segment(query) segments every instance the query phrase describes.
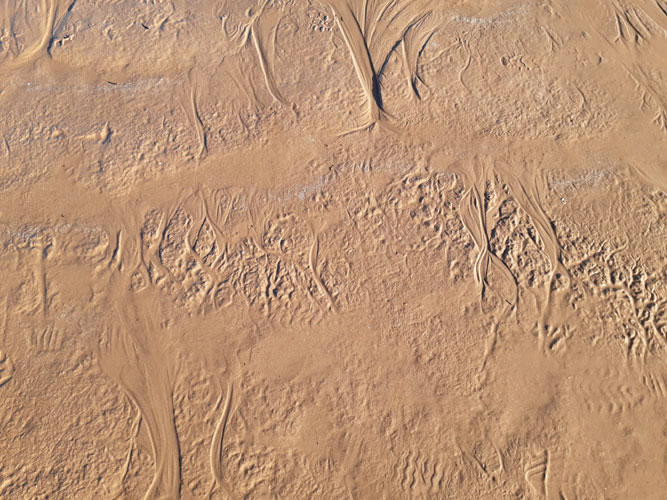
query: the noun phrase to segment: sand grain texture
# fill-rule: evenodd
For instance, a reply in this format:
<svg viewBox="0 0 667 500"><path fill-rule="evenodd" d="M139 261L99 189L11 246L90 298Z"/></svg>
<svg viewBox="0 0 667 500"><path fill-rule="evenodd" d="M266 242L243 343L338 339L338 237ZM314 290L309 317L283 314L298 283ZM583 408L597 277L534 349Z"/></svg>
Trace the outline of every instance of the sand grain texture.
<svg viewBox="0 0 667 500"><path fill-rule="evenodd" d="M667 85L667 2L660 0L481 0L194 0L2 0L0 10L0 499L285 499L398 500L403 499L538 500L665 499L667 488Z"/></svg>

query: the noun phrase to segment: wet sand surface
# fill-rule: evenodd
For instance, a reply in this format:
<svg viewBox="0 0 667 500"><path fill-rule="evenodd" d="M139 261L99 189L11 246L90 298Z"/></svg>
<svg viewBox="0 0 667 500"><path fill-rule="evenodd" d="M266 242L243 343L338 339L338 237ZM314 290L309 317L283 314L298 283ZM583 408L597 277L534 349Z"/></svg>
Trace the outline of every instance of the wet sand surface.
<svg viewBox="0 0 667 500"><path fill-rule="evenodd" d="M0 8L0 499L513 499L667 499L667 2L663 0L227 0L2 0Z"/></svg>

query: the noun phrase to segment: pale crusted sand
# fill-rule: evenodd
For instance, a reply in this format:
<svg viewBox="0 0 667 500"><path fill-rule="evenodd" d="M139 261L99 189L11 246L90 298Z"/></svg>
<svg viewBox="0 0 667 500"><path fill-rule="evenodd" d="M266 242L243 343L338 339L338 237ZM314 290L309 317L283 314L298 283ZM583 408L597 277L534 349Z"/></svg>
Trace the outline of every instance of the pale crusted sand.
<svg viewBox="0 0 667 500"><path fill-rule="evenodd" d="M0 499L436 499L657 500L667 498L667 45L667 0L234 0L2 0L0 8Z"/></svg>

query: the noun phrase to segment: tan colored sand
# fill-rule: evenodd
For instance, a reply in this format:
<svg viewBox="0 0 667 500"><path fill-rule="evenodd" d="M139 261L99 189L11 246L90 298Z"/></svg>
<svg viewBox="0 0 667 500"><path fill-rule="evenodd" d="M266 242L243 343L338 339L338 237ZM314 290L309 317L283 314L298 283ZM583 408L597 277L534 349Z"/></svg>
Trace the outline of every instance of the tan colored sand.
<svg viewBox="0 0 667 500"><path fill-rule="evenodd" d="M663 0L449 0L75 0L2 0L0 8L0 499L368 499L658 500L667 498L667 3Z"/></svg>

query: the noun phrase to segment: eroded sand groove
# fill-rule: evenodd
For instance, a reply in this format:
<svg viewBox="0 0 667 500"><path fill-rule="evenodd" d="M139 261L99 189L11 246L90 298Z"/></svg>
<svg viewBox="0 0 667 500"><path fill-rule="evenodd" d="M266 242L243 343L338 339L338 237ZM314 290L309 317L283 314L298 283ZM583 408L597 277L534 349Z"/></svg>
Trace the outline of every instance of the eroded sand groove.
<svg viewBox="0 0 667 500"><path fill-rule="evenodd" d="M451 267L448 274L476 280L482 288L482 305L495 319L483 358L482 371L496 350L498 328L522 321L517 315L522 290L530 290L544 302L536 307L538 351L549 353L571 341L567 326L554 326L550 302L557 268L580 284L582 264L562 259L557 237L535 194L500 167L488 168L477 160L464 177L455 170L431 173L417 169L369 194L352 188L346 200L323 211L314 198L305 203L308 208L300 217L285 208L277 212L267 211L269 197L238 189L184 191L172 205L128 207L112 219L127 221L118 229L66 226L7 229L4 246L17 263L33 253L31 279L37 292L33 307L41 324L48 324L53 300L48 269L62 259L74 258L91 267L98 289L90 300L93 307L115 311L96 342L100 366L129 396L149 434L155 465L155 476L144 497L179 497L181 479L179 441L174 423L173 382L166 362L172 348L156 339L165 338L161 299L155 293L161 291L164 299L201 317L237 308L253 310L271 324L314 325L355 309L362 288L371 302L384 278L375 283L359 283L360 260L374 254L363 235L390 234L372 260L385 259L383 269L402 264L405 253L446 256L445 262L462 264L461 272ZM607 277L622 302L627 297L637 319L635 333L629 333L628 356L637 353L644 364L648 353L660 346L665 337L665 319L661 312L647 323L641 317L638 292L608 272ZM210 464L215 486L222 491L234 491L223 470L224 439L233 409L232 385L240 373L222 383L227 387L215 406L219 413L211 441ZM499 243L501 228L514 218L524 220L535 249L537 268L514 268L513 258ZM630 409L660 388L660 377L636 367L648 392L627 405ZM60 350L64 346L49 332L32 342L33 348ZM327 216L330 224L314 229L317 217L338 212L339 222ZM582 300L572 289L556 289L568 300ZM440 491L442 478L427 481L426 491ZM612 415L624 410L625 404L611 399ZM332 267L342 247L350 259ZM411 492L417 483L413 476L402 486ZM575 241L568 241L569 254L579 246ZM533 485L532 465L525 477ZM240 228L254 228L241 238ZM349 270L343 275L332 274L336 269ZM9 293L5 299L7 309L12 306ZM664 300L651 307L665 308ZM130 466L132 448L123 475ZM13 368L6 368L5 383ZM500 298L496 304L487 294ZM605 262L614 262L614 252ZM537 492L545 487L532 485Z"/></svg>
<svg viewBox="0 0 667 500"><path fill-rule="evenodd" d="M306 0L181 1L5 0L0 9L0 349L0 498L227 499L534 499L661 498L667 489L664 406L667 395L667 176L665 168L667 3L662 0L508 1Z"/></svg>

